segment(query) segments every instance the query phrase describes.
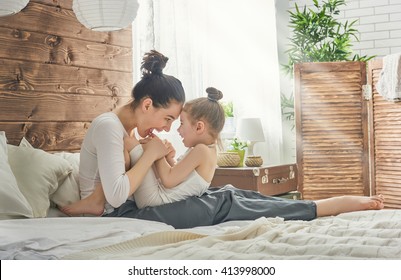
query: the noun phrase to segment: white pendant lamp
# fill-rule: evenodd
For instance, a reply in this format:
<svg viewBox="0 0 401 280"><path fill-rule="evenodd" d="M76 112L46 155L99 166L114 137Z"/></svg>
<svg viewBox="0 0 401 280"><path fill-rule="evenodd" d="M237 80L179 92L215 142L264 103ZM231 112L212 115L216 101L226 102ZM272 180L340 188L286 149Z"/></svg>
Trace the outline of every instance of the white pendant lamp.
<svg viewBox="0 0 401 280"><path fill-rule="evenodd" d="M125 28L131 24L136 17L139 6L138 0L73 0L73 10L78 20L87 28L96 31L113 31Z"/></svg>
<svg viewBox="0 0 401 280"><path fill-rule="evenodd" d="M30 0L1 0L0 3L0 17L2 16L6 16L15 14L19 12L25 7L26 7L29 1Z"/></svg>

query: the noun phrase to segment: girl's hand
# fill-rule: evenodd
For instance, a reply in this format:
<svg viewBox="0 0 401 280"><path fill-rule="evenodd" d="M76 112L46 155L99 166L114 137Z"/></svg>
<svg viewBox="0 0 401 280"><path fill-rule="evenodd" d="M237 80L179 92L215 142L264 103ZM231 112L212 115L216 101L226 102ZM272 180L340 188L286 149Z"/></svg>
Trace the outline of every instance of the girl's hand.
<svg viewBox="0 0 401 280"><path fill-rule="evenodd" d="M165 147L167 148L168 154L166 156L166 160L170 163L175 162L175 160L174 159L176 155L176 151L172 144L169 141L165 140L164 141Z"/></svg>
<svg viewBox="0 0 401 280"><path fill-rule="evenodd" d="M168 153L168 151L165 145L161 139L157 137L154 137L146 140L146 143L142 143L142 146L144 150L144 153L146 153L152 156L154 160L156 160L166 156Z"/></svg>

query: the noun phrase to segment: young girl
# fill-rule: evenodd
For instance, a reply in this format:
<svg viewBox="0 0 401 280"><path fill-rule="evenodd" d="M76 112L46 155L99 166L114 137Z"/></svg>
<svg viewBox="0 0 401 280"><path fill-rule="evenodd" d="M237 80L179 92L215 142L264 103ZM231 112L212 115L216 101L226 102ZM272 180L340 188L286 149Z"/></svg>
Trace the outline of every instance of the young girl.
<svg viewBox="0 0 401 280"><path fill-rule="evenodd" d="M208 96L195 99L186 103L180 115L180 126L178 130L183 142L184 146L188 148L187 152L179 158L177 164L174 160L175 150L167 143L169 149L171 150L167 156L155 162L155 169L148 172L141 185L134 194L135 202L139 208L164 204L186 199L191 196L201 196L209 187L212 180L217 162L217 155L216 146L219 141L219 135L224 125L225 118L223 109L219 101L223 96L220 91L214 88L207 88ZM131 164L135 164L142 154L143 150L141 145L137 145L130 151Z"/></svg>
<svg viewBox="0 0 401 280"><path fill-rule="evenodd" d="M207 88L208 96L195 99L186 103L180 115L181 124L178 131L183 140L184 145L189 149L176 163L174 160L175 150L169 143L165 142L169 153L164 157L156 161L152 169L148 171L139 187L134 193L135 202L139 208L164 204L186 199L191 196L200 196L208 189L212 180L217 162L217 153L216 146L219 141L219 135L224 125L225 118L223 109L219 101L223 96L222 92L214 88ZM90 214L100 215L106 201L102 188L96 188L92 194L80 203L67 206L60 209L68 215ZM146 146L142 146L136 138L128 137L124 140L126 165L128 169L135 165L142 155ZM152 134L147 139L157 137Z"/></svg>

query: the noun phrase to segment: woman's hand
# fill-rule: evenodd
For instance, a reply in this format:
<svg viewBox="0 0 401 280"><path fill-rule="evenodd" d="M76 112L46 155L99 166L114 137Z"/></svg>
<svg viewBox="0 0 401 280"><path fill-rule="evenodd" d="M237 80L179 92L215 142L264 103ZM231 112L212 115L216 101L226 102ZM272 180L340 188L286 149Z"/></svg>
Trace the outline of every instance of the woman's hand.
<svg viewBox="0 0 401 280"><path fill-rule="evenodd" d="M126 136L128 137L124 137L124 149L128 151L129 152L136 146L140 143L139 142L135 137L131 136Z"/></svg>

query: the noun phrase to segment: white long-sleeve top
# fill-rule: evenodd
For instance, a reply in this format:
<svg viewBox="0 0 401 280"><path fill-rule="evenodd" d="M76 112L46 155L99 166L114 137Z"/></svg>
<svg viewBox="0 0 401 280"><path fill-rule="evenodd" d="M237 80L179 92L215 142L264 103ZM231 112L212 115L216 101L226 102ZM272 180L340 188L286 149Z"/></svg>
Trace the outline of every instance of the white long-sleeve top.
<svg viewBox="0 0 401 280"><path fill-rule="evenodd" d="M123 154L124 144L123 139L128 135L117 115L111 111L100 115L93 120L88 130L81 147L80 156L79 178L80 184L81 200L89 195L94 191L96 183L101 182L107 202L105 208L106 212L108 213L125 202L129 197L130 183L125 171L124 152Z"/></svg>

